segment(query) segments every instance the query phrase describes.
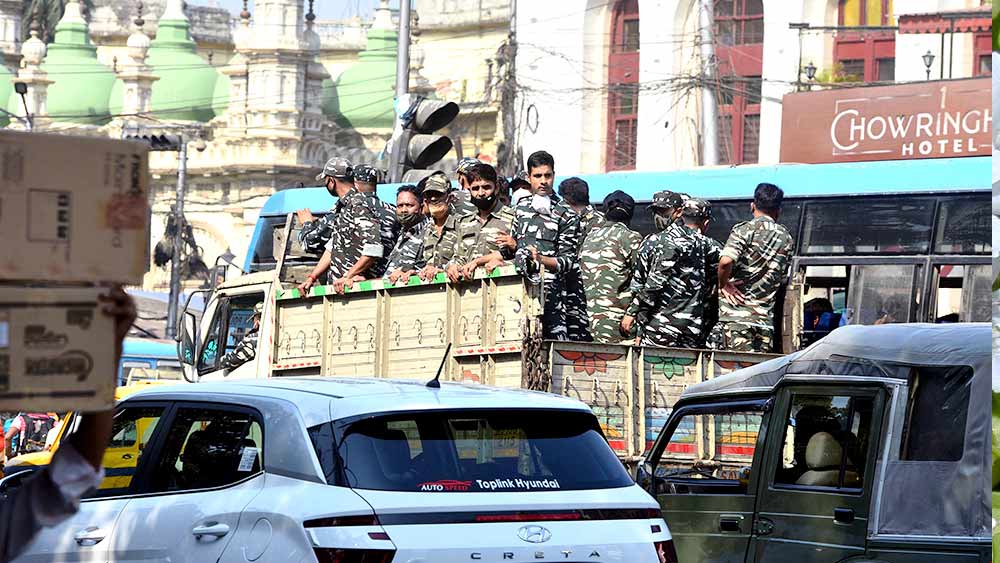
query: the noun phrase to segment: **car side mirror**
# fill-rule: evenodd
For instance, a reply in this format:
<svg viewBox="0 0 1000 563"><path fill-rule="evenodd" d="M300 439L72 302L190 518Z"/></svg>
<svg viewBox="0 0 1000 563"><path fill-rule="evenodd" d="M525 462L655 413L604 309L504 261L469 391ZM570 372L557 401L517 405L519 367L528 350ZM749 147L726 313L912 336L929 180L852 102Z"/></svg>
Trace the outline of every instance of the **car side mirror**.
<svg viewBox="0 0 1000 563"><path fill-rule="evenodd" d="M26 478L35 473L36 470L23 470L0 479L0 496L6 495L15 490L23 485Z"/></svg>
<svg viewBox="0 0 1000 563"><path fill-rule="evenodd" d="M197 320L195 316L192 312L185 310L177 333L178 351L178 357L182 365L182 370L185 380L192 382L196 381L196 372L195 367L198 355L198 331Z"/></svg>

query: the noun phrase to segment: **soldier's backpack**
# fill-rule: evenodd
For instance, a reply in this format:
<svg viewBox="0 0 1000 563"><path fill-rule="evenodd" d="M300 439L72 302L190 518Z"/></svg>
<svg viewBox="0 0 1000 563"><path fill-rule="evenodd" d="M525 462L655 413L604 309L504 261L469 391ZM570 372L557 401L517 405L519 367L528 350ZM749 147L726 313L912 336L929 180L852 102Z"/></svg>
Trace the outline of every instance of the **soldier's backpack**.
<svg viewBox="0 0 1000 563"><path fill-rule="evenodd" d="M36 452L43 451L48 433L55 426L56 421L53 417L46 414L34 413L27 413L21 415L22 420L24 425L20 437L18 449L18 454L32 453Z"/></svg>

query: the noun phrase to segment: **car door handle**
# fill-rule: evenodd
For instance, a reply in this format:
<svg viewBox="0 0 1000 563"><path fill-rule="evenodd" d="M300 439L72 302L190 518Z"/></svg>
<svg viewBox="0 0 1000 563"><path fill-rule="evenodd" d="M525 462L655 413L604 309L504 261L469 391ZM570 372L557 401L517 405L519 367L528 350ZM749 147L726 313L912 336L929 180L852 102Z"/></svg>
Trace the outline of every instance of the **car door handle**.
<svg viewBox="0 0 1000 563"><path fill-rule="evenodd" d="M127 460L132 459L133 456L130 454L123 454L122 457L123 460Z"/></svg>
<svg viewBox="0 0 1000 563"><path fill-rule="evenodd" d="M849 508L834 508L834 519L836 523L843 524L850 524L854 522L855 516L854 510Z"/></svg>
<svg viewBox="0 0 1000 563"><path fill-rule="evenodd" d="M231 528L226 524L217 522L209 522L202 526L198 526L192 529L192 534L199 540L204 536L212 536L216 538L220 538L228 534Z"/></svg>
<svg viewBox="0 0 1000 563"><path fill-rule="evenodd" d="M90 527L78 532L74 535L74 539L79 546L88 547L96 545L104 539L106 535L105 531L96 527Z"/></svg>
<svg viewBox="0 0 1000 563"><path fill-rule="evenodd" d="M719 519L719 529L723 532L733 532L738 533L741 529L741 524L743 520L743 516L737 515L722 515Z"/></svg>

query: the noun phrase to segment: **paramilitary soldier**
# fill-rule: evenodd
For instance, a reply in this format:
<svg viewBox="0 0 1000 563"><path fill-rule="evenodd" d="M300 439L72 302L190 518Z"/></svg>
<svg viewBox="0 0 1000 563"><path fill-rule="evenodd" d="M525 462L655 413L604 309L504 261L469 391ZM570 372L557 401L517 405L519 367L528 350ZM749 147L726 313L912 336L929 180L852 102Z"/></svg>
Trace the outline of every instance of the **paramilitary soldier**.
<svg viewBox="0 0 1000 563"><path fill-rule="evenodd" d="M516 242L511 234L514 220L514 210L500 202L497 172L491 165L483 163L474 163L465 172L466 189L477 212L461 215L459 222L459 250L449 269L457 270L449 273L449 278L458 275L471 280L476 269L482 267L489 271L514 257Z"/></svg>
<svg viewBox="0 0 1000 563"><path fill-rule="evenodd" d="M395 246L389 254L384 278L393 284L408 280L410 276L416 273L416 261L421 253L423 242L423 232L429 220L423 212L423 195L415 185L404 185L397 190L396 217L402 228Z"/></svg>
<svg viewBox="0 0 1000 563"><path fill-rule="evenodd" d="M591 334L595 342L606 343L618 343L634 339L634 334L622 334L620 325L632 297L630 285L634 270L637 251L642 241L642 236L629 228L635 205L633 198L620 190L608 195L604 200L605 222L586 235L580 251L580 263L582 279L586 292L588 313L590 322Z"/></svg>
<svg viewBox="0 0 1000 563"><path fill-rule="evenodd" d="M396 216L396 207L390 203L380 200L376 192L377 186L382 176L382 171L370 165L363 164L354 167L354 179L356 188L370 199L372 205L379 214L379 228L381 241L383 248L383 258L374 265L369 272L368 278L380 277L385 271L387 259L393 249L400 234L401 226Z"/></svg>
<svg viewBox="0 0 1000 563"><path fill-rule="evenodd" d="M334 213L337 208L337 204L323 217L316 219L308 208L296 210L297 218L302 225L299 234L299 240L306 251L319 256L323 254L333 231ZM351 185L354 181L354 169L352 164L349 160L339 157L334 157L327 162L323 172L316 177L317 182L322 182L332 197L339 198L334 184L330 183L326 178L333 177L335 181Z"/></svg>
<svg viewBox="0 0 1000 563"><path fill-rule="evenodd" d="M640 338L643 345L695 348L703 345L702 325L707 295L707 286L711 284L707 271L707 264L716 262L717 258L712 256L716 248L700 232L697 225L708 211L704 201L690 199L686 208L678 209L682 204L680 195L670 192L657 192L653 204L660 209L672 209L672 212L658 214L656 223L667 226L663 231L647 238L641 246L631 287L634 295L622 328L630 328L632 316L638 319ZM683 224L678 224L675 220L679 215L683 217ZM680 215L687 209L687 216Z"/></svg>
<svg viewBox="0 0 1000 563"><path fill-rule="evenodd" d="M423 197L431 219L423 231L423 243L415 263L421 278L426 281L432 280L437 274L445 270L455 257L458 250L458 219L451 204L453 196L450 182L443 172L438 171L420 181L418 189L422 188ZM458 278L449 280L453 282L458 282Z"/></svg>
<svg viewBox="0 0 1000 563"><path fill-rule="evenodd" d="M364 279L383 256L384 251L379 231L380 217L370 198L358 191L353 182L334 175L342 172L340 159L331 159L317 179L326 183L328 189L334 192L339 199L334 209L330 237L326 244L326 249L318 264L299 288L304 296L321 276L329 270L328 279L337 293L342 293L356 281Z"/></svg>
<svg viewBox="0 0 1000 563"><path fill-rule="evenodd" d="M543 338L557 340L590 341L589 322L586 316L586 299L581 283L567 284L567 277L579 273L578 265L580 240L579 215L551 191L554 174L554 158L546 152L538 151L527 158L528 177L533 195L521 199L516 209L514 236L517 241L514 263L520 273L537 283L541 267L545 267L545 303L543 315Z"/></svg>
<svg viewBox="0 0 1000 563"><path fill-rule="evenodd" d="M774 184L762 183L756 187L751 208L753 219L735 225L723 250L718 268L718 278L720 297L719 320L711 336L712 346L721 349L738 351L769 352L773 350L774 307L779 287L786 278L790 259L794 250L793 239L785 227L778 223L784 192Z"/></svg>

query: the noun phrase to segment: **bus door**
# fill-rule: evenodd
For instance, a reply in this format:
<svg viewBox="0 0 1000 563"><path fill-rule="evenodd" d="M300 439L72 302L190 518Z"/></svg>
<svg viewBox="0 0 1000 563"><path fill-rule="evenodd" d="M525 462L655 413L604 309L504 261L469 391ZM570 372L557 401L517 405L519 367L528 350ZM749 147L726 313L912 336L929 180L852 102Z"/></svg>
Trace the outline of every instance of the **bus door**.
<svg viewBox="0 0 1000 563"><path fill-rule="evenodd" d="M989 262L979 264L971 263L957 264L958 260L945 260L940 263L932 264L927 313L924 321L934 323L965 322L988 322L991 318L991 304L992 266Z"/></svg>

